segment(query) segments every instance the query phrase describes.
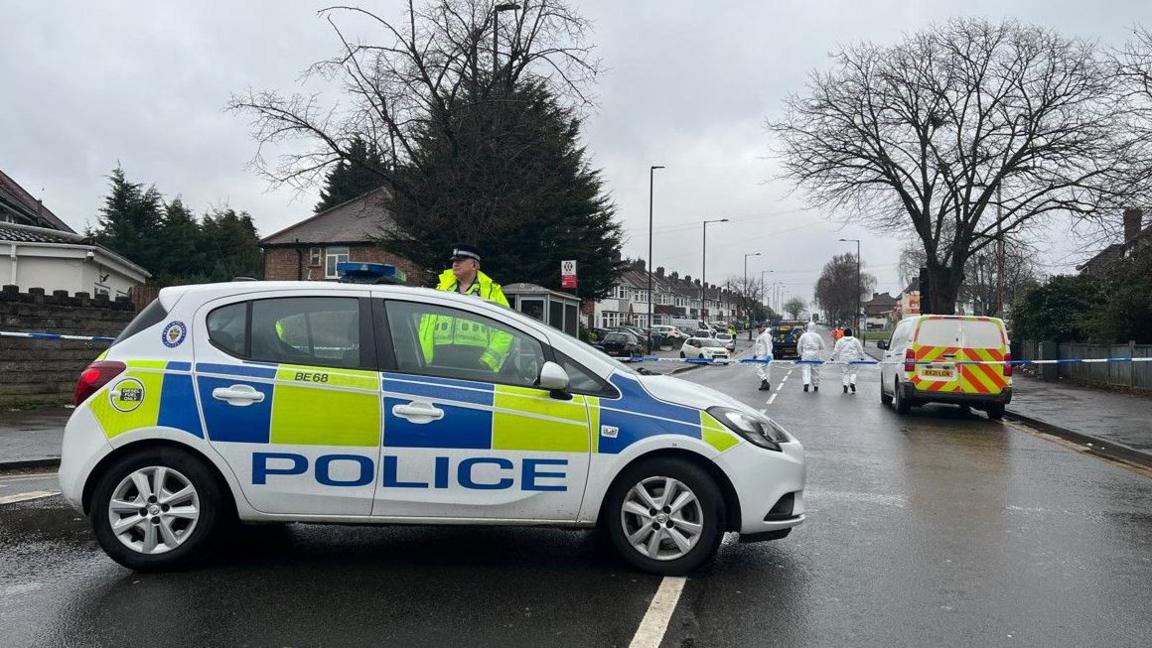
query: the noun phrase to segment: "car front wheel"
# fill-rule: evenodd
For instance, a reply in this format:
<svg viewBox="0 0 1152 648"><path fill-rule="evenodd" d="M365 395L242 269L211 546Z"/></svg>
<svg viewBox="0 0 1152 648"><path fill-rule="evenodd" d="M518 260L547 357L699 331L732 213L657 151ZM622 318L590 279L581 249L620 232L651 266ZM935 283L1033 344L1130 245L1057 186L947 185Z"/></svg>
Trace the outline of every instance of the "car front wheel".
<svg viewBox="0 0 1152 648"><path fill-rule="evenodd" d="M662 458L639 463L621 474L608 493L605 511L606 522L613 545L625 561L640 570L663 575L683 575L698 567L714 555L720 543L725 526L723 501L718 487L703 469L680 459Z"/></svg>
<svg viewBox="0 0 1152 648"><path fill-rule="evenodd" d="M221 492L209 468L201 461L177 449L150 449L122 457L105 470L96 483L91 504L91 520L97 540L108 555L122 565L138 571L150 571L176 568L185 565L198 555L211 537L221 514Z"/></svg>

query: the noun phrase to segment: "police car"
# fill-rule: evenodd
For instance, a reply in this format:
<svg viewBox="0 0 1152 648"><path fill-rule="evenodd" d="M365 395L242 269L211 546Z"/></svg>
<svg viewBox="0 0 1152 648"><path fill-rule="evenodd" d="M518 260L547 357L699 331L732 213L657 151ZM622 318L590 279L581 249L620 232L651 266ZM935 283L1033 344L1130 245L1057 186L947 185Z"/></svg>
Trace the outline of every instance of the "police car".
<svg viewBox="0 0 1152 648"><path fill-rule="evenodd" d="M96 538L111 558L135 570L169 569L196 557L215 533L234 528L229 522L279 522L521 525L605 529L626 562L661 575L686 573L713 556L725 531L737 531L745 541L779 539L804 520L804 454L800 443L770 419L720 392L665 376L645 375L534 319L473 297L403 286L266 282L167 287L80 376L75 395L76 408L66 427L59 475L64 498L90 518Z"/></svg>

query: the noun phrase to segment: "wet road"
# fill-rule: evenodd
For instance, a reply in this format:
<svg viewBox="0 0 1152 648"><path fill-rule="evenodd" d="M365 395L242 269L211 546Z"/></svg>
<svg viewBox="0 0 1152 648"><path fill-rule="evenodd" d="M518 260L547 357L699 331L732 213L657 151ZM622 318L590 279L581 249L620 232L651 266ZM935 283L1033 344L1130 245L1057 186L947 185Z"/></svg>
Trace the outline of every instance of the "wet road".
<svg viewBox="0 0 1152 648"><path fill-rule="evenodd" d="M743 545L730 536L715 562L688 579L663 637L663 646L1148 646L1152 630L1152 478L1084 454L1053 440L952 407L930 406L903 418L880 406L874 369L862 369L855 397L839 393L837 371L826 368L821 393L801 393L798 370L776 369L772 395L757 391L753 367L702 367L681 377L725 390L773 415L805 443L809 457L808 522L782 541ZM383 645L628 646L662 580L622 568L598 534L557 530L290 526L255 529L215 560L193 571L143 576L120 568L98 550L86 523L54 495L21 502L3 499L15 493L54 490L53 477L0 478L0 613L0 646L252 645L257 646Z"/></svg>

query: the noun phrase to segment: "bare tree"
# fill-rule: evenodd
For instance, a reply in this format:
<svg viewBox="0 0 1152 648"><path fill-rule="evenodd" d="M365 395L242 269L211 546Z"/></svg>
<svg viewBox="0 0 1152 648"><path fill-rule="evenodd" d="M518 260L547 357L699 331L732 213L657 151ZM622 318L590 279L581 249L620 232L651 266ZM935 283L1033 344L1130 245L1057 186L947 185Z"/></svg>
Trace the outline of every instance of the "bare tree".
<svg viewBox="0 0 1152 648"><path fill-rule="evenodd" d="M807 305L805 301L798 297L793 297L786 302L783 306L784 311L794 320L799 319Z"/></svg>
<svg viewBox="0 0 1152 648"><path fill-rule="evenodd" d="M824 267L815 287L815 302L823 311L826 320L832 323L850 322L857 307L873 289L876 283L875 277L864 271L861 266L859 279L856 274L858 268L856 254L846 253L833 257Z"/></svg>
<svg viewBox="0 0 1152 648"><path fill-rule="evenodd" d="M519 11L500 11L492 0L432 0L422 7L409 0L403 22L392 22L364 8L337 5L318 12L330 25L340 45L338 55L311 65L307 73L338 83L344 89L345 103L325 102L316 94L284 95L276 91L252 91L231 97L228 108L251 116L254 138L260 147L253 161L255 168L275 184L289 184L302 189L313 185L328 166L340 160L360 166L366 163L350 155L350 145L362 137L384 153L383 164L370 166L392 190L402 193L409 191L400 167L418 159L419 138L431 130L453 142L461 123L451 117L475 102L508 100L511 88L522 82L544 84L568 101L570 107L590 105L587 89L600 68L584 38L590 25L563 0L521 0ZM379 30L381 41L368 44L350 40L341 22L354 19L364 20ZM305 151L286 153L274 161L265 160L260 152L267 146L296 141L307 143Z"/></svg>
<svg viewBox="0 0 1152 648"><path fill-rule="evenodd" d="M846 217L894 231L913 231L924 250L933 310L952 313L969 258L994 244L998 237L1025 229L1035 218L1054 212L1091 216L1102 205L1114 204L1125 190L1123 160L1134 144L1124 126L1132 111L1117 89L1115 67L1092 44L1012 21L995 24L975 19L957 19L912 35L894 46L859 45L839 51L835 71L812 74L806 94L787 98L785 119L767 125L778 138L785 172L816 204Z"/></svg>

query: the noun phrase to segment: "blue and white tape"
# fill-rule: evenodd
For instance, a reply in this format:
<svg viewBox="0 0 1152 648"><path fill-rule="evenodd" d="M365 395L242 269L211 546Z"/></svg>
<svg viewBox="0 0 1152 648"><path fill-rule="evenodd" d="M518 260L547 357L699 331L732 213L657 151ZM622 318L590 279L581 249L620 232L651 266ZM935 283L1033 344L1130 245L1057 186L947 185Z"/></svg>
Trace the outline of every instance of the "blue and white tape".
<svg viewBox="0 0 1152 648"><path fill-rule="evenodd" d="M115 337L105 336L88 336L72 335L38 332L24 332L0 331L0 337L7 337L31 339L46 340L63 340L82 341L105 342L110 343L114 341Z"/></svg>
<svg viewBox="0 0 1152 648"><path fill-rule="evenodd" d="M889 364L902 365L907 364L940 366L971 365L1009 365L1014 366L1063 364L1093 364L1135 362L1152 362L1152 357L1132 357L1035 360L942 360L905 362L905 360L891 360L887 361L871 360L838 361L826 360L780 360L756 358L728 359L693 358L665 358L654 356L636 356L628 358L615 358L620 361L629 363L648 362L676 362L694 364L714 364L719 365L742 364L766 364L790 366L797 365L870 365Z"/></svg>

